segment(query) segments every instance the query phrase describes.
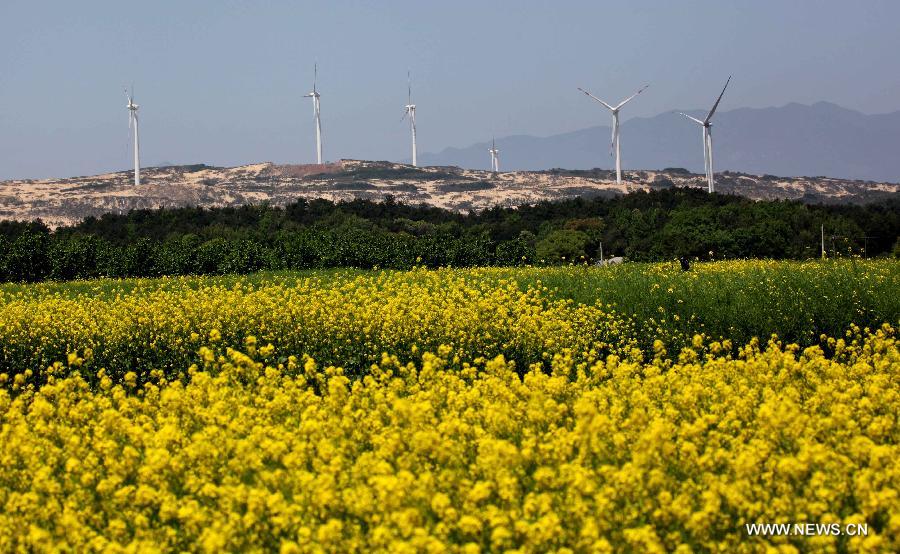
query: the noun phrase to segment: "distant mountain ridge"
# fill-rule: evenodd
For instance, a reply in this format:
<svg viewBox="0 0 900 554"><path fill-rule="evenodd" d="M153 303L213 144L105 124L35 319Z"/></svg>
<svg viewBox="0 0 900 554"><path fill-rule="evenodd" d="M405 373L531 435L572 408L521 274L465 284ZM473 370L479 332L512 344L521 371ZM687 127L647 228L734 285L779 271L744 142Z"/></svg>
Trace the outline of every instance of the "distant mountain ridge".
<svg viewBox="0 0 900 554"><path fill-rule="evenodd" d="M714 159L716 172L727 170L761 175L768 174L793 177L802 176L825 176L847 179L900 182L900 111L885 114L869 115L827 102L818 102L812 105L792 103L779 107L720 110L713 121ZM659 169L679 166L698 173L703 171L701 132L698 126L673 111L646 118L637 117L622 121L621 132L623 169ZM567 133L544 137L520 135L497 138L502 170L521 170L614 168L614 160L610 155L610 125L599 125ZM470 168L490 168L489 141L462 148L449 148L437 153L423 153L419 157L423 165L452 165ZM595 106L586 106L585 119L601 122L609 117L605 110L589 111ZM692 110L684 112L702 118L706 112Z"/></svg>

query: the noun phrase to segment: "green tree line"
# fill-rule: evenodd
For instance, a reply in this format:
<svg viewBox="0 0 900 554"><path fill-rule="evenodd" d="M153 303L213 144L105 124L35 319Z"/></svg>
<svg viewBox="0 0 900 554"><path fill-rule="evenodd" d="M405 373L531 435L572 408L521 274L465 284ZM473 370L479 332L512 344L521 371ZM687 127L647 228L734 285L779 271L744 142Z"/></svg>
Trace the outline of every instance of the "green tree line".
<svg viewBox="0 0 900 554"><path fill-rule="evenodd" d="M40 222L0 222L0 281L60 280L99 277L145 277L165 275L245 273L265 269L299 269L333 267L408 268L414 265L449 266L591 263L599 259L601 247L605 255L643 261L667 260L683 256L702 259L747 258L801 259L820 256L821 228L824 224L828 256L874 256L897 255L900 230L900 197L869 205L809 205L792 201L752 201L741 197L706 193L697 189L675 188L607 198L577 198L517 207L496 207L478 212L459 213L423 205L413 206L395 202L304 200L282 207L263 205L221 208L190 208L143 210L87 218L78 224L52 230Z"/></svg>

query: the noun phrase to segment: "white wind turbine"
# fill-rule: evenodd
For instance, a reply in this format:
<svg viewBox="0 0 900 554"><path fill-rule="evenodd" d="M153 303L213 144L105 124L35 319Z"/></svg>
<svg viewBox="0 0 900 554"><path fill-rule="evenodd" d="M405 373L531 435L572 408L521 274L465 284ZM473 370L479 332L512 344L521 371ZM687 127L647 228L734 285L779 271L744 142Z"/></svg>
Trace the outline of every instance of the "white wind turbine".
<svg viewBox="0 0 900 554"><path fill-rule="evenodd" d="M491 156L491 172L499 172L499 149L496 149L495 141L492 137L492 147L488 151Z"/></svg>
<svg viewBox="0 0 900 554"><path fill-rule="evenodd" d="M133 90L133 86L130 95L126 87L125 92L128 101L127 108L129 111L129 130L133 129L133 146L134 168L134 185L140 185L140 166L139 147L138 112L139 106L134 103Z"/></svg>
<svg viewBox="0 0 900 554"><path fill-rule="evenodd" d="M417 167L417 153L416 130L416 124L415 115L416 105L412 103L411 96L411 78L408 71L408 102L405 107L405 111L402 120L409 114L412 139L412 165Z"/></svg>
<svg viewBox="0 0 900 554"><path fill-rule="evenodd" d="M314 115L316 128L316 144L317 164L321 165L323 163L322 158L322 139L320 115L320 95L317 91L317 63L314 66L314 84L312 92L308 93L304 98L313 98Z"/></svg>
<svg viewBox="0 0 900 554"><path fill-rule="evenodd" d="M611 145L611 149L614 151L616 160L616 180L617 184L621 184L621 162L619 132L619 112L622 107L636 96L646 89L650 85L646 85L635 93L621 102L617 105L613 106L600 99L589 92L579 87L577 89L601 104L611 111L613 118Z"/></svg>
<svg viewBox="0 0 900 554"><path fill-rule="evenodd" d="M685 117L701 125L703 129L704 162L708 187L708 192L714 192L713 152L712 149L711 126L711 119L715 112L722 98L727 87L730 82L731 77L730 75L723 89L712 108L704 120L700 120L689 115L679 112Z"/></svg>

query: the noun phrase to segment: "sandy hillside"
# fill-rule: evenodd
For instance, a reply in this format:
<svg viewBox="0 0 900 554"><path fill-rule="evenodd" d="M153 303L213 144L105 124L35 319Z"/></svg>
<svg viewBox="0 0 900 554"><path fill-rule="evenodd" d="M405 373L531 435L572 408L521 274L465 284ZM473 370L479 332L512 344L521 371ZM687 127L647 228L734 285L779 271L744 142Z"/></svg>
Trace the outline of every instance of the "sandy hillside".
<svg viewBox="0 0 900 554"><path fill-rule="evenodd" d="M566 197L608 195L675 186L705 187L704 177L681 170L625 172L623 185L616 185L613 171L601 170L579 171L554 170L541 172L490 172L447 167L418 168L396 163L343 160L333 164L319 165L279 165L264 163L228 168L201 165L142 168L140 187L133 186L131 171L63 179L0 181L0 219L29 220L39 218L53 227L74 223L88 216L126 212L133 209L186 206L233 206L265 202L275 205L284 205L300 199L324 198L334 201L360 199L382 200L390 196L403 203L426 204L461 211L478 210L497 205L508 206ZM758 199L795 199L811 202L869 202L900 191L900 185L825 178L782 178L725 172L717 175L717 191Z"/></svg>

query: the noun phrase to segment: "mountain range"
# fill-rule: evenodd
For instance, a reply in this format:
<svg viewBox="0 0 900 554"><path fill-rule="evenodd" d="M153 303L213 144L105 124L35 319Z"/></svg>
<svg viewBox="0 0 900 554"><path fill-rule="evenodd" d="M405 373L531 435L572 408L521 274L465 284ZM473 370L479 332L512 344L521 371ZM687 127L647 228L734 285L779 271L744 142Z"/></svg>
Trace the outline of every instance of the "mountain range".
<svg viewBox="0 0 900 554"><path fill-rule="evenodd" d="M793 103L780 107L720 110L713 119L714 158L716 171L728 170L760 175L769 174L788 177L809 176L825 176L848 179L900 182L900 111L885 114L869 115L826 102L819 102L812 105ZM621 123L622 162L624 169L646 169L683 168L699 173L703 170L701 127L673 111L647 118L635 117ZM600 125L562 134L544 137L521 135L497 137L502 170L589 169L609 169L614 167L614 159L610 154L611 126ZM424 153L419 156L420 164L484 168L490 168L489 141L462 148L449 148L437 153ZM596 121L610 120L609 113L601 107L585 104L586 117ZM706 113L694 110L684 112L702 119Z"/></svg>

